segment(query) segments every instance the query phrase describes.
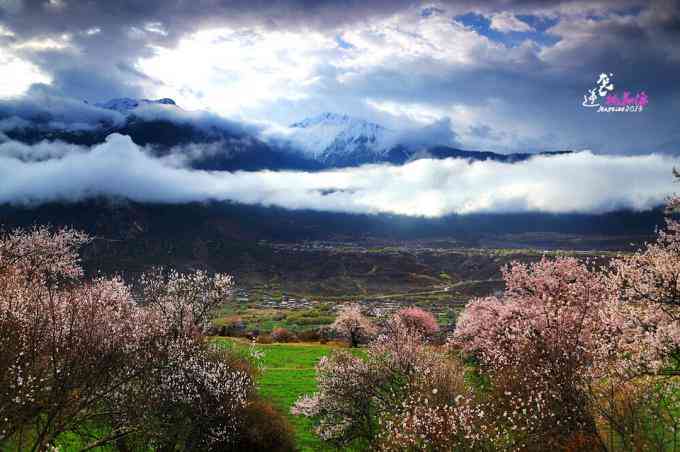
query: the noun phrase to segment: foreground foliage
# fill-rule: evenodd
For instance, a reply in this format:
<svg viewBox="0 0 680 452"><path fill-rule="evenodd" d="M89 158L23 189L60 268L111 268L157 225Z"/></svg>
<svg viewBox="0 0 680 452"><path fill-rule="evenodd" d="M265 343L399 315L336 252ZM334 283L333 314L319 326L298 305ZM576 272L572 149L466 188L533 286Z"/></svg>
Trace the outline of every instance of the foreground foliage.
<svg viewBox="0 0 680 452"><path fill-rule="evenodd" d="M317 365L318 392L299 398L292 412L314 418L319 437L338 445L385 450L469 450L480 451L519 450L532 451L557 450L583 451L610 450L676 450L680 445L680 383L677 370L680 346L680 223L669 219L667 229L659 234L658 240L636 254L616 259L607 267L599 269L573 258L544 259L531 265L513 264L504 270L505 292L500 296L475 300L466 307L448 344L442 348L429 344L425 318L421 313L396 313L369 344L364 358L337 351Z"/></svg>
<svg viewBox="0 0 680 452"><path fill-rule="evenodd" d="M225 275L210 276L202 272L183 275L173 272L154 271L140 280L136 302L131 289L118 278L85 279L79 263L78 248L89 240L85 235L68 229L52 233L45 228L17 231L0 238L0 446L4 449L40 451L58 447L63 437L80 437L83 451L108 444L123 450L233 450L246 443L255 451L258 441L271 441L271 437L254 435L252 424L272 415L256 398L252 369L249 363L236 355L210 347L202 335L211 311L231 296L232 279ZM276 426L279 444L286 444L287 429Z"/></svg>

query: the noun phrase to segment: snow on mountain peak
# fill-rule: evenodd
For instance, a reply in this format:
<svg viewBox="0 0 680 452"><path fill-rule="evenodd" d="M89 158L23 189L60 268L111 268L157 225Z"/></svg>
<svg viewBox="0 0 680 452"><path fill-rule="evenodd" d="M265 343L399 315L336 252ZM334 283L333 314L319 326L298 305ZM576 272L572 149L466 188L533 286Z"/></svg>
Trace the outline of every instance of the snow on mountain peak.
<svg viewBox="0 0 680 452"><path fill-rule="evenodd" d="M118 111L124 114L126 114L140 106L157 104L158 105L168 105L177 106L174 100L169 98L163 98L155 100L147 99L119 98L115 98L103 103L95 103L94 105L101 108Z"/></svg>
<svg viewBox="0 0 680 452"><path fill-rule="evenodd" d="M341 114L327 112L289 125L291 132L289 139L307 156L322 161L330 161L340 158L362 155L370 160L374 157L386 153L394 144L396 133L378 124Z"/></svg>
<svg viewBox="0 0 680 452"><path fill-rule="evenodd" d="M324 123L327 124L346 124L352 121L363 121L363 120L352 118L347 115L328 112L320 114L316 116L307 118L299 122L293 124L289 127L296 128L308 128L308 127Z"/></svg>

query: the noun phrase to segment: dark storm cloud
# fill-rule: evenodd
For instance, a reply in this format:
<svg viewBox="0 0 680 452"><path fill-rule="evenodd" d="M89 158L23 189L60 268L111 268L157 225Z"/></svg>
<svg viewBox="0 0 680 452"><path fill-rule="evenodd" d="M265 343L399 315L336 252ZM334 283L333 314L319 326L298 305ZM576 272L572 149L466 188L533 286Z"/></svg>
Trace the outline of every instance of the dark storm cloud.
<svg viewBox="0 0 680 452"><path fill-rule="evenodd" d="M29 94L18 98L0 99L0 130L2 130L1 124L5 124L5 132L11 128L18 128L28 126L39 126L69 129L91 129L104 124L108 126L121 125L124 121L124 116L115 111L99 108L81 101L69 98L53 96L42 91L39 87L35 87Z"/></svg>
<svg viewBox="0 0 680 452"><path fill-rule="evenodd" d="M55 80L54 88L57 93L89 98L107 88L110 97L119 96L123 90L127 95L139 94L139 89L129 77L139 75L129 70L137 59L150 54L149 43L173 47L183 36L201 29L226 25L259 24L271 29L291 29L310 28L324 30L336 28L359 21L370 22L420 3L411 0L349 1L307 1L303 0L273 1L265 0L251 1L203 0L194 1L138 0L116 1L68 0L3 0L0 4L0 22L15 34L15 39L20 40L67 34L72 45L82 51L21 51L24 55L51 73ZM451 2L449 12L470 10L489 11L515 7L504 2L464 2ZM528 1L516 3L518 11L546 11L579 2L550 2ZM587 7L596 9L599 2L591 3ZM612 4L622 2L602 2Z"/></svg>
<svg viewBox="0 0 680 452"><path fill-rule="evenodd" d="M186 1L147 0L143 2L136 0L107 1L73 0L48 1L40 0L5 0L0 17L14 22L14 32L24 34L58 33L76 30L87 30L97 26L103 30L120 28L128 32L131 27L143 28L148 24L158 24L162 26L168 40L177 39L183 34L200 28L230 24L267 24L273 28L298 26L331 27L369 17L390 14L416 2L409 0L388 0L366 1L362 0L340 1L329 0L325 1L294 0L286 1L254 0L208 0Z"/></svg>
<svg viewBox="0 0 680 452"><path fill-rule="evenodd" d="M544 142L562 148L588 148L607 153L642 153L652 151L678 153L680 149L669 147L667 138L677 127L679 89L677 83L677 74L680 69L680 42L679 11L676 3L664 2L645 3L640 8L626 9L626 4L584 5L582 11L575 5L542 3L507 6L517 13L547 14L556 17L555 25L545 31L557 40L553 45L539 46L534 43L523 47L508 46L507 53L513 57L504 61L482 52L475 65L455 65L440 61L418 62L409 67L403 64L371 68L353 80L353 88L358 95L405 104L414 103L443 107L454 104L480 108L493 112L494 127L511 133L514 127L502 123L504 119L516 119L551 133L557 140ZM644 114L622 115L592 114L579 106L583 95L593 85L600 72L614 72L617 86L622 90L645 91L650 95L650 106ZM525 140L515 140L508 150L521 150ZM408 73L408 82L404 83L403 73Z"/></svg>
<svg viewBox="0 0 680 452"><path fill-rule="evenodd" d="M444 145L460 147L460 144L456 135L452 128L451 122L449 118L444 118L420 128L403 131L396 141L400 144L415 147L429 147L439 145Z"/></svg>

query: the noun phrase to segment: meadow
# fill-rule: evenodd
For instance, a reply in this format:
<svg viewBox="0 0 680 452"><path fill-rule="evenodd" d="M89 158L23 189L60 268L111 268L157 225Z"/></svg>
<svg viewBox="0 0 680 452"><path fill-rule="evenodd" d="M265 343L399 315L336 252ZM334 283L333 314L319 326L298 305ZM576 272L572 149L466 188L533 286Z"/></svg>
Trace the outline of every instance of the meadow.
<svg viewBox="0 0 680 452"><path fill-rule="evenodd" d="M330 354L333 349L340 346L336 344L302 343L288 344L280 344L256 344L255 349L263 353L261 363L263 369L258 381L258 385L261 395L272 402L288 419L295 430L295 436L297 445L301 451L316 451L333 450L322 443L314 433L311 420L302 416L294 416L290 415L290 409L294 402L303 394L315 392L317 388L315 376L315 366L322 357ZM246 341L230 338L214 338L215 343L228 348L234 348L246 354L251 345Z"/></svg>

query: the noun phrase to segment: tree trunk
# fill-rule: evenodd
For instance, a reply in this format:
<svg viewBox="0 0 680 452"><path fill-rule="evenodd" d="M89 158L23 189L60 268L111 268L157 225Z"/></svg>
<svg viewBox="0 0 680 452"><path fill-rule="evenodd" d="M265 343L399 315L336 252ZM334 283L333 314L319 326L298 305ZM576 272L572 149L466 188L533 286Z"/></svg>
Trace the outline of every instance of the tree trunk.
<svg viewBox="0 0 680 452"><path fill-rule="evenodd" d="M358 335L354 333L353 332L350 336L350 344L352 348L354 348L358 347Z"/></svg>

